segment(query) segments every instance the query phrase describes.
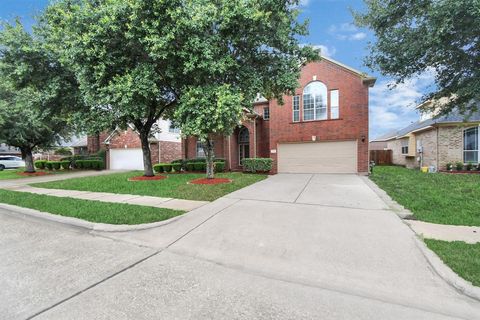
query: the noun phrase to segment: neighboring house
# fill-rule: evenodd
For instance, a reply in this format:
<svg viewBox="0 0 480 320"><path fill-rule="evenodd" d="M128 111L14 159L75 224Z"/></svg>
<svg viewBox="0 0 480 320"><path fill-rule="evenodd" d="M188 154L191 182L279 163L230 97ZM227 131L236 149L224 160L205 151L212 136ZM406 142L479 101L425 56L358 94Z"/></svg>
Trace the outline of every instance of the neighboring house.
<svg viewBox="0 0 480 320"><path fill-rule="evenodd" d="M84 136L73 142L72 143L70 146L73 150L73 154L76 155L87 155L88 153L88 142L87 136Z"/></svg>
<svg viewBox="0 0 480 320"><path fill-rule="evenodd" d="M11 155L20 156L21 154L20 150L18 148L9 146L3 143L0 143L0 155Z"/></svg>
<svg viewBox="0 0 480 320"><path fill-rule="evenodd" d="M433 166L440 169L445 169L447 163L463 162L464 163L479 163L480 156L479 152L480 131L479 127L480 123L480 111L474 113L467 119L456 111L446 116L432 117L425 115L418 121L402 129L375 139L371 143L376 142L387 143L387 149L392 150L393 154L393 163L399 165L403 165L409 168L417 168L421 166Z"/></svg>
<svg viewBox="0 0 480 320"><path fill-rule="evenodd" d="M397 134L397 130L393 130L395 131L389 131L389 132L378 137L374 140L370 141L369 146L369 150L388 150L388 142L384 139L387 139Z"/></svg>
<svg viewBox="0 0 480 320"><path fill-rule="evenodd" d="M140 139L138 133L130 127L126 130L121 130L117 129L112 132L104 132L95 136L88 136L87 143L87 149L89 154L95 153L102 149L106 151L106 156L107 168L115 170L118 169L143 169L143 156ZM159 120L158 124L160 132L153 134L150 140L150 147L152 159L152 163L165 162L169 162L173 160L182 158L180 131L176 128L172 127L171 122L167 120Z"/></svg>
<svg viewBox="0 0 480 320"><path fill-rule="evenodd" d="M241 170L241 162L243 158L269 157L274 160L273 172L288 173L368 173L368 90L375 84L375 79L329 58L323 57L321 61L310 63L303 67L299 81L300 86L293 96L284 96L284 104L280 105L277 100L267 100L261 97L256 99L252 113L246 113L242 125L237 128L231 136L213 136L215 156L226 160L228 170ZM194 136L183 140L183 152L187 158L205 157L201 143Z"/></svg>

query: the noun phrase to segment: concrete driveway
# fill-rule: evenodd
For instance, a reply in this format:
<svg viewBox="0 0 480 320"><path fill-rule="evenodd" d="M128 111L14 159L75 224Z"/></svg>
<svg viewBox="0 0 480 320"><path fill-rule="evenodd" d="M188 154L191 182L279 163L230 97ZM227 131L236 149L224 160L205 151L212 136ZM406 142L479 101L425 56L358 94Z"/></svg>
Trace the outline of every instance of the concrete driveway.
<svg viewBox="0 0 480 320"><path fill-rule="evenodd" d="M332 175L286 174L272 176L261 182L236 192L191 212L176 222L160 228L128 233L90 233L0 213L0 287L0 313L12 319L33 317L42 319L480 319L480 302L463 296L438 277L415 244L415 235L357 175Z"/></svg>

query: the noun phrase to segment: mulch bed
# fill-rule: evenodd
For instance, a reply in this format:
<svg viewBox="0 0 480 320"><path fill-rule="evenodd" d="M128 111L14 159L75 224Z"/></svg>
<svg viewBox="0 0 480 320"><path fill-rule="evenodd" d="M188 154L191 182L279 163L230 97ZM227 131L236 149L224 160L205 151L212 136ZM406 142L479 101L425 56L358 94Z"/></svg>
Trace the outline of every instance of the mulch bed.
<svg viewBox="0 0 480 320"><path fill-rule="evenodd" d="M149 177L145 176L139 176L133 177L128 179L128 181L149 181L162 180L167 178L167 176L158 175L156 176Z"/></svg>
<svg viewBox="0 0 480 320"><path fill-rule="evenodd" d="M452 171L444 170L439 171L442 173L455 174L480 174L480 171L476 170L468 171L469 170Z"/></svg>
<svg viewBox="0 0 480 320"><path fill-rule="evenodd" d="M51 173L49 172L40 171L32 173L24 172L19 172L16 174L23 176L27 176L31 177L40 176L50 175Z"/></svg>
<svg viewBox="0 0 480 320"><path fill-rule="evenodd" d="M200 178L198 179L192 180L188 183L194 184L211 185L230 183L232 182L232 180L225 178L215 178L211 179L205 178Z"/></svg>

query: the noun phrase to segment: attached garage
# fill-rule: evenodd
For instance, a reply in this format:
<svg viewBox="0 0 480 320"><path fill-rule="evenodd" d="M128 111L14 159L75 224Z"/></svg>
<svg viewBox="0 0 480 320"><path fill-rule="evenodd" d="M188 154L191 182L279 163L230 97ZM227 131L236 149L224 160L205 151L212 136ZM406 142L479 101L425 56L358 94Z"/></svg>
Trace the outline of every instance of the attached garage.
<svg viewBox="0 0 480 320"><path fill-rule="evenodd" d="M110 170L143 170L143 158L142 149L138 148L132 148L130 149L110 149L109 154Z"/></svg>
<svg viewBox="0 0 480 320"><path fill-rule="evenodd" d="M333 142L318 142L296 143L286 143L278 144L277 156L278 162L278 173L357 173L357 141L335 141Z"/></svg>

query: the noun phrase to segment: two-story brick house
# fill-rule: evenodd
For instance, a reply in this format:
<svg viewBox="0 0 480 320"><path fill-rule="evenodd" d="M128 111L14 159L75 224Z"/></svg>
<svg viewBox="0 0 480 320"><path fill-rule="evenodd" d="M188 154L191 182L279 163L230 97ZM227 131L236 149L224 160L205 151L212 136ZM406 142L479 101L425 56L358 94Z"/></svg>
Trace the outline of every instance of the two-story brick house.
<svg viewBox="0 0 480 320"><path fill-rule="evenodd" d="M216 157L225 158L228 170L240 170L242 158L269 157L274 160L274 172L287 173L359 173L364 174L368 172L368 104L368 90L375 84L375 79L329 58L322 57L319 62L310 63L303 67L299 81L300 85L293 96L285 96L283 106L275 100L269 101L260 97L254 103L253 112L245 114L245 119L230 137L220 136L213 137ZM200 143L195 137L188 137L182 141L182 153L188 158L204 157L204 153Z"/></svg>

